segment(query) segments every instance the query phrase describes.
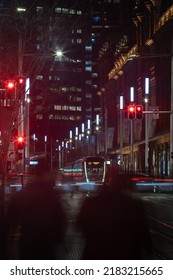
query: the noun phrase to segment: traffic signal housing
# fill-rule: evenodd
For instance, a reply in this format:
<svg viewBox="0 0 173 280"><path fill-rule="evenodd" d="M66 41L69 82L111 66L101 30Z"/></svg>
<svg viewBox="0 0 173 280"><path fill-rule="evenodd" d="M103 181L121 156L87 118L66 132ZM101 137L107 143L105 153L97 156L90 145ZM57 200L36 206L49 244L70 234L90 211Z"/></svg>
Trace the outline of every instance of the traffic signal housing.
<svg viewBox="0 0 173 280"><path fill-rule="evenodd" d="M24 149L25 144L24 137L20 136L18 136L17 139L17 147L16 145L17 149L17 150L21 150Z"/></svg>
<svg viewBox="0 0 173 280"><path fill-rule="evenodd" d="M22 160L23 157L23 153L21 152L17 152L16 155L16 161L18 161Z"/></svg>
<svg viewBox="0 0 173 280"><path fill-rule="evenodd" d="M16 84L17 86L17 95L19 99L23 99L24 97L25 92L26 78L24 76L20 76L18 77L17 78Z"/></svg>
<svg viewBox="0 0 173 280"><path fill-rule="evenodd" d="M15 80L6 80L5 83L5 89L7 94L15 94L16 87L16 83Z"/></svg>
<svg viewBox="0 0 173 280"><path fill-rule="evenodd" d="M141 105L136 105L135 108L135 115L136 119L142 119L143 117L143 106Z"/></svg>
<svg viewBox="0 0 173 280"><path fill-rule="evenodd" d="M135 105L129 105L128 108L128 119L133 120L135 119Z"/></svg>

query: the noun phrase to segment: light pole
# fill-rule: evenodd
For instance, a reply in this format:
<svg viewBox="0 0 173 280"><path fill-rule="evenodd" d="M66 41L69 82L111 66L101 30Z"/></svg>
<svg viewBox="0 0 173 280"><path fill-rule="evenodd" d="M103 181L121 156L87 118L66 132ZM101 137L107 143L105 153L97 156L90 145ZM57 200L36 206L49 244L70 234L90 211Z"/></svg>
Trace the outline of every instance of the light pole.
<svg viewBox="0 0 173 280"><path fill-rule="evenodd" d="M61 155L61 145L59 145L58 148L59 162L59 169L62 168Z"/></svg>
<svg viewBox="0 0 173 280"><path fill-rule="evenodd" d="M148 167L149 159L148 161L149 148L148 131L148 115L149 114L145 113L145 173L148 174ZM149 88L149 78L145 78L145 110L147 113L148 109L148 104Z"/></svg>
<svg viewBox="0 0 173 280"><path fill-rule="evenodd" d="M131 118L130 123L130 170L133 171L133 121ZM133 103L134 103L134 87L130 87L130 102Z"/></svg>
<svg viewBox="0 0 173 280"><path fill-rule="evenodd" d="M82 157L84 154L84 141L85 129L85 125L86 124L82 123L82 135L81 133L82 139Z"/></svg>
<svg viewBox="0 0 173 280"><path fill-rule="evenodd" d="M87 131L88 145L88 155L90 155L90 136L91 124L91 120L89 119L87 123Z"/></svg>
<svg viewBox="0 0 173 280"><path fill-rule="evenodd" d="M123 102L124 104L123 100L123 96L120 96L120 165L122 168L123 162L123 109L124 105Z"/></svg>
<svg viewBox="0 0 173 280"><path fill-rule="evenodd" d="M99 155L99 137L98 139L99 131L99 127L100 119L98 113L96 116L96 138L97 136L96 143L96 147L97 155Z"/></svg>
<svg viewBox="0 0 173 280"><path fill-rule="evenodd" d="M78 127L76 127L75 130L75 142L76 156L76 160L78 156Z"/></svg>
<svg viewBox="0 0 173 280"><path fill-rule="evenodd" d="M45 161L47 161L47 138L46 134L44 138L45 146Z"/></svg>

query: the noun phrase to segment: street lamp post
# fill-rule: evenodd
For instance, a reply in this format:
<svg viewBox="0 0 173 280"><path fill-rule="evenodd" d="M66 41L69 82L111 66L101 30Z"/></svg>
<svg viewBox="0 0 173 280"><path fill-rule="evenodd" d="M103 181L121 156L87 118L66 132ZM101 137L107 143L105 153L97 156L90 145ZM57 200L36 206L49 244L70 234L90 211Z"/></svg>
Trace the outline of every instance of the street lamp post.
<svg viewBox="0 0 173 280"><path fill-rule="evenodd" d="M82 123L82 135L81 133L82 139L82 155L84 155L84 141L85 129L85 125L86 124Z"/></svg>
<svg viewBox="0 0 173 280"><path fill-rule="evenodd" d="M145 117L145 173L148 174L148 165L149 159L148 161L149 148L148 131L148 115L146 112ZM147 113L148 109L148 103L149 87L149 78L145 78L145 110Z"/></svg>
<svg viewBox="0 0 173 280"><path fill-rule="evenodd" d="M47 136L44 137L45 147L45 160L47 160Z"/></svg>
<svg viewBox="0 0 173 280"><path fill-rule="evenodd" d="M87 131L88 145L88 155L90 155L90 140L91 126L91 120L89 119L87 123Z"/></svg>
<svg viewBox="0 0 173 280"><path fill-rule="evenodd" d="M120 96L120 166L122 166L123 162L123 109L124 105L123 102L123 96Z"/></svg>
<svg viewBox="0 0 173 280"><path fill-rule="evenodd" d="M133 142L134 140L133 137L134 139L133 134L133 120L130 120L130 170L133 171ZM134 87L130 87L130 102L133 103L134 103Z"/></svg>
<svg viewBox="0 0 173 280"><path fill-rule="evenodd" d="M99 133L99 127L100 119L98 113L96 116L96 139L97 137L96 142L96 147L97 155L99 155L99 137L98 139Z"/></svg>

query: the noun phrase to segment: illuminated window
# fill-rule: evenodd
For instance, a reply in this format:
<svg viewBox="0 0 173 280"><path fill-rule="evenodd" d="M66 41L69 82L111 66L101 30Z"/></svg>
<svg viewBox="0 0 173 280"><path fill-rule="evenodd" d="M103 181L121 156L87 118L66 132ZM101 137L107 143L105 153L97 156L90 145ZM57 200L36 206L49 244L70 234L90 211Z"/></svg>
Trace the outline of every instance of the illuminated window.
<svg viewBox="0 0 173 280"><path fill-rule="evenodd" d="M40 120L43 119L43 114L37 114L36 117L36 119Z"/></svg>
<svg viewBox="0 0 173 280"><path fill-rule="evenodd" d="M85 66L85 71L90 72L92 71L92 67L91 66L87 66L86 68Z"/></svg>
<svg viewBox="0 0 173 280"><path fill-rule="evenodd" d="M54 110L61 110L61 105L54 105Z"/></svg>
<svg viewBox="0 0 173 280"><path fill-rule="evenodd" d="M64 120L68 120L70 118L66 115L62 115L62 119Z"/></svg>
<svg viewBox="0 0 173 280"><path fill-rule="evenodd" d="M75 14L75 10L74 9L70 9L70 14Z"/></svg>
<svg viewBox="0 0 173 280"><path fill-rule="evenodd" d="M68 110L69 108L69 106L65 105L63 105L62 108L62 110Z"/></svg>
<svg viewBox="0 0 173 280"><path fill-rule="evenodd" d="M91 65L93 63L90 61L85 61L86 66L87 65Z"/></svg>
<svg viewBox="0 0 173 280"><path fill-rule="evenodd" d="M92 85L92 80L86 80L85 84L86 82L86 85Z"/></svg>
<svg viewBox="0 0 173 280"><path fill-rule="evenodd" d="M62 116L60 115L56 115L55 114L54 119L59 120L63 119L62 118Z"/></svg>
<svg viewBox="0 0 173 280"><path fill-rule="evenodd" d="M77 106L76 109L77 111L81 111L81 106Z"/></svg>
<svg viewBox="0 0 173 280"><path fill-rule="evenodd" d="M49 119L53 119L53 115L51 115L53 114L49 115Z"/></svg>
<svg viewBox="0 0 173 280"><path fill-rule="evenodd" d="M92 77L98 77L98 73L94 72L96 73L92 73Z"/></svg>
<svg viewBox="0 0 173 280"><path fill-rule="evenodd" d="M85 46L85 50L88 51L92 51L92 46Z"/></svg>
<svg viewBox="0 0 173 280"><path fill-rule="evenodd" d="M92 94L90 93L86 93L86 98L91 98L92 96Z"/></svg>
<svg viewBox="0 0 173 280"><path fill-rule="evenodd" d="M43 75L37 75L36 78L36 80L43 80Z"/></svg>
<svg viewBox="0 0 173 280"><path fill-rule="evenodd" d="M76 111L76 106L69 106L69 110L72 111Z"/></svg>
<svg viewBox="0 0 173 280"><path fill-rule="evenodd" d="M81 39L77 39L77 43L80 44L82 43L82 40Z"/></svg>
<svg viewBox="0 0 173 280"><path fill-rule="evenodd" d="M38 7L36 7L37 13L42 13L43 11L43 7L36 6Z"/></svg>

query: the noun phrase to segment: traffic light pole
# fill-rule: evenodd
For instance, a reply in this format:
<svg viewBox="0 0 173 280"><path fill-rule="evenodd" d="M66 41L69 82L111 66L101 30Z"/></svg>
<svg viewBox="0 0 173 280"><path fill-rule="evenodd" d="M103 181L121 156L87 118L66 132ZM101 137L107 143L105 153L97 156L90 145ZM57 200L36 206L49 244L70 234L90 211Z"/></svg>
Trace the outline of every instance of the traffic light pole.
<svg viewBox="0 0 173 280"><path fill-rule="evenodd" d="M130 120L130 133L131 131L130 136L130 169L133 173L133 120Z"/></svg>
<svg viewBox="0 0 173 280"><path fill-rule="evenodd" d="M148 167L149 159L148 161L149 149L149 145L148 130L148 115L146 112L145 117L145 173L148 174ZM148 111L148 102L146 102L145 105L145 110Z"/></svg>

